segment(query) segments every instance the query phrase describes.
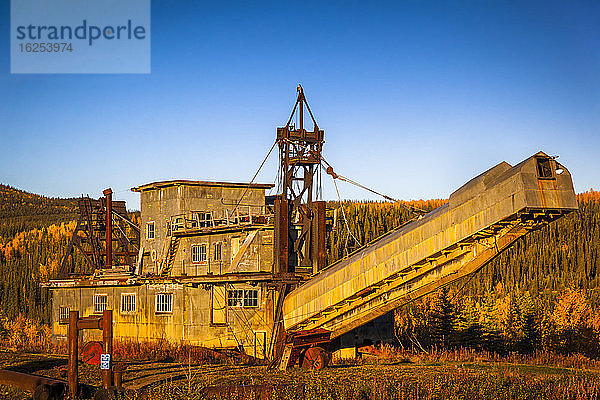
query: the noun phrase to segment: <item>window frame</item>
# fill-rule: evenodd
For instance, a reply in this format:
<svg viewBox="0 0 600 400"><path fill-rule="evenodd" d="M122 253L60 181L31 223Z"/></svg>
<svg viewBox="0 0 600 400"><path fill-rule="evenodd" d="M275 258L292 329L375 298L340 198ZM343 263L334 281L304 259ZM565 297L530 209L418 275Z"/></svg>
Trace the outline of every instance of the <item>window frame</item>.
<svg viewBox="0 0 600 400"><path fill-rule="evenodd" d="M228 289L227 292L227 306L230 307L243 307L243 294L244 290L242 289Z"/></svg>
<svg viewBox="0 0 600 400"><path fill-rule="evenodd" d="M58 323L61 324L68 324L70 311L71 311L71 307L69 306L59 306L59 314ZM66 310L66 316L64 315L63 314L63 310Z"/></svg>
<svg viewBox="0 0 600 400"><path fill-rule="evenodd" d="M207 243L198 243L196 244L192 244L191 247L191 260L192 264L207 264L208 262L208 248ZM195 261L195 257L194 250L195 248L199 249L197 254L198 257ZM201 258L202 252L199 251L202 248L204 248L204 259Z"/></svg>
<svg viewBox="0 0 600 400"><path fill-rule="evenodd" d="M258 308L259 304L259 296L258 289L245 289L244 292L244 299L243 297L244 303L244 308ZM251 292L255 294L254 296L250 296Z"/></svg>
<svg viewBox="0 0 600 400"><path fill-rule="evenodd" d="M555 172L556 168L557 167L553 166L554 160L549 157L536 157L536 174L538 179L545 180L549 180L556 179ZM549 169L550 175L546 176L542 175L543 169L542 163L547 163Z"/></svg>
<svg viewBox="0 0 600 400"><path fill-rule="evenodd" d="M213 242L212 260L216 262L222 262L223 246L223 241ZM217 257L218 254L218 259Z"/></svg>
<svg viewBox="0 0 600 400"><path fill-rule="evenodd" d="M121 314L129 315L137 313L137 294L135 293L121 293L121 297L120 310ZM127 297L132 297L133 299L133 309L131 310L124 310L124 298L126 298Z"/></svg>
<svg viewBox="0 0 600 400"><path fill-rule="evenodd" d="M239 289L233 288L227 290L227 306L237 308L258 308L260 304L259 300L260 296L259 289ZM252 291L254 295L250 295Z"/></svg>
<svg viewBox="0 0 600 400"><path fill-rule="evenodd" d="M203 228L212 227L213 223L213 221L212 212L208 211L198 211L194 212L196 219L199 228Z"/></svg>
<svg viewBox="0 0 600 400"><path fill-rule="evenodd" d="M155 221L148 221L146 224L146 239L149 240L155 240L156 236L156 225ZM152 232L152 237L150 237L150 232ZM152 226L152 230L149 229L150 226Z"/></svg>
<svg viewBox="0 0 600 400"><path fill-rule="evenodd" d="M94 309L93 314L102 314L104 310L108 310L108 294L106 293L95 293L93 299L93 307ZM101 303L96 300L99 299L104 297L104 308L100 311L98 305Z"/></svg>
<svg viewBox="0 0 600 400"><path fill-rule="evenodd" d="M162 314L173 314L173 292L160 292L155 294L155 314L159 315ZM170 301L161 301L160 304L162 308L166 305L169 305L168 309L159 309L159 298L167 299Z"/></svg>

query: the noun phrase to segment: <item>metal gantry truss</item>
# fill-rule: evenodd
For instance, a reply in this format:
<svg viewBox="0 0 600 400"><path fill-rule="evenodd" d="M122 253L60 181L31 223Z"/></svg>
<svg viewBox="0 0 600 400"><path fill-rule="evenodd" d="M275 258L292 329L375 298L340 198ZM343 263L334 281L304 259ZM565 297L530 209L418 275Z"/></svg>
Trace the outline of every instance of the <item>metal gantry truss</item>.
<svg viewBox="0 0 600 400"><path fill-rule="evenodd" d="M321 154L324 141L324 131L320 130L306 99L302 88L299 84L297 99L290 117L285 126L277 129L277 139L279 147L280 160L281 193L276 200L276 256L279 273L294 273L309 276L324 268L326 262L325 233L325 201L315 201L318 187L316 176L321 162ZM304 111L306 107L313 124L313 131L308 131L304 126ZM298 126L292 125L295 114L298 120Z"/></svg>
<svg viewBox="0 0 600 400"><path fill-rule="evenodd" d="M65 278L70 275L76 275L85 271L75 271L75 263L69 264L69 260L73 255L75 248L79 251L90 271L118 266L121 267L126 266L133 271L140 244L140 231L138 226L129 218L124 201L112 201L112 191L108 189L104 191L105 197L97 199L82 196L78 201L79 215L78 221L61 264L60 277Z"/></svg>

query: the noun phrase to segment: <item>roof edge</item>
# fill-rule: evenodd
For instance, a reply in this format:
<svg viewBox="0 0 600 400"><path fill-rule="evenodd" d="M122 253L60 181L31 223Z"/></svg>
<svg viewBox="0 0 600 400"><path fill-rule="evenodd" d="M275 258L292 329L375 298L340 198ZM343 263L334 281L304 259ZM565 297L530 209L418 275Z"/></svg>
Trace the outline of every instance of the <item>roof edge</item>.
<svg viewBox="0 0 600 400"><path fill-rule="evenodd" d="M219 187L227 187L264 189L269 189L274 187L274 184L256 183L229 182L209 181L180 180L170 180L166 181L159 181L137 186L130 189L134 192L139 192L173 186L185 186L183 185L192 186Z"/></svg>

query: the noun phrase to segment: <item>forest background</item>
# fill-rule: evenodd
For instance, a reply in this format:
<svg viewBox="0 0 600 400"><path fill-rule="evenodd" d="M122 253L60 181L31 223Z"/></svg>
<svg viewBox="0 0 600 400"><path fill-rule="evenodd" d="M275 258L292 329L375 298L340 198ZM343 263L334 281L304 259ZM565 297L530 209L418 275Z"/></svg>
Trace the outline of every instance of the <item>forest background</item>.
<svg viewBox="0 0 600 400"><path fill-rule="evenodd" d="M600 259L600 192L591 189L578 195L579 210L523 238L474 275L395 311L396 331L400 346L416 350L468 348L495 352L500 354L548 351L564 354L580 353L593 358L600 357ZM76 224L77 212L77 199L48 198L0 184L0 339L13 348L35 347L35 343L47 343L50 335L50 293L39 284L55 277ZM366 244L414 217L404 204L367 201L330 202L329 207L339 211L336 225L327 238L329 263L335 261L362 244ZM406 204L426 210L437 208L447 201L442 199L412 201ZM139 213L132 213L133 220L139 219Z"/></svg>

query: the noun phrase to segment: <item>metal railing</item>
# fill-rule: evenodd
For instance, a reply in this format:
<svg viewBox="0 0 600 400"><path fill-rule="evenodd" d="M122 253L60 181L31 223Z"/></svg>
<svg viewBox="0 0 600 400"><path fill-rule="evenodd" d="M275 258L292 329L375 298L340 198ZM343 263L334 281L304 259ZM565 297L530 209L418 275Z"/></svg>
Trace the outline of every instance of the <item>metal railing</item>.
<svg viewBox="0 0 600 400"><path fill-rule="evenodd" d="M251 206L241 207L232 212L227 209L221 212L221 216L216 216L214 211L194 211L190 213L171 216L168 229L169 235L177 233L183 233L193 231L197 231L259 224L263 225L272 223L273 214L264 212L263 210L257 211L253 211Z"/></svg>

